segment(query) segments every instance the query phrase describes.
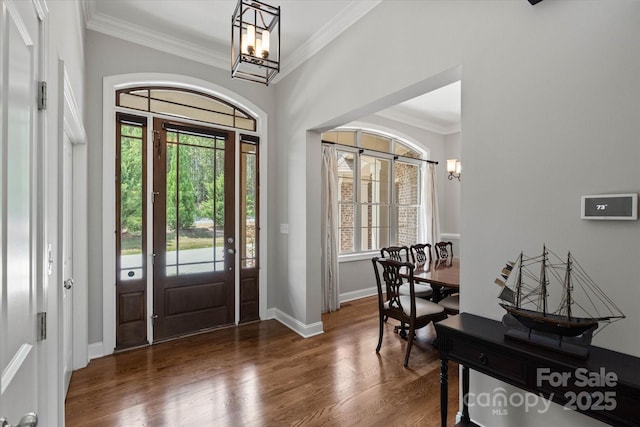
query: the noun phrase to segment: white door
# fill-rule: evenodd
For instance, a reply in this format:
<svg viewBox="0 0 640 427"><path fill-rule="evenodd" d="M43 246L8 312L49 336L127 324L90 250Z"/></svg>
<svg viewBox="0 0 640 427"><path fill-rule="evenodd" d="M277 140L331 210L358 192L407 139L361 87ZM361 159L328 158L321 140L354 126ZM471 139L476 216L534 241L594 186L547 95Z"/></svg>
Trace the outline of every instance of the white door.
<svg viewBox="0 0 640 427"><path fill-rule="evenodd" d="M62 210L63 266L62 270L63 296L63 363L64 387L64 396L66 396L71 378L73 367L73 260L73 234L72 227L73 221L72 214L73 208L72 204L73 184L72 176L73 168L73 158L72 145L66 133L63 140L63 176L61 194L62 192Z"/></svg>
<svg viewBox="0 0 640 427"><path fill-rule="evenodd" d="M0 418L4 417L11 424L17 424L23 415L37 410L38 373L36 331L35 244L34 196L36 183L33 177L36 172L31 158L34 154L36 130L36 87L38 21L32 2L3 0L0 15L0 243L0 268L1 284L0 307L0 367L2 374L0 382Z"/></svg>

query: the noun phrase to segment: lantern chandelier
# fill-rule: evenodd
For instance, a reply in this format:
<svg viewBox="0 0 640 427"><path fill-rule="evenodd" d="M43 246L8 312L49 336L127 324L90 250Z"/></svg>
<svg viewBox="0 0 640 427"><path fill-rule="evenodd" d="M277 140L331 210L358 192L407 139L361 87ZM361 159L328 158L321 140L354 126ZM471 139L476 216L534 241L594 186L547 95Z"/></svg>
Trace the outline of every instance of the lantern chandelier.
<svg viewBox="0 0 640 427"><path fill-rule="evenodd" d="M239 0L232 18L232 39L231 43L232 77L251 81L268 85L279 71L280 65L280 7L271 6L257 0Z"/></svg>

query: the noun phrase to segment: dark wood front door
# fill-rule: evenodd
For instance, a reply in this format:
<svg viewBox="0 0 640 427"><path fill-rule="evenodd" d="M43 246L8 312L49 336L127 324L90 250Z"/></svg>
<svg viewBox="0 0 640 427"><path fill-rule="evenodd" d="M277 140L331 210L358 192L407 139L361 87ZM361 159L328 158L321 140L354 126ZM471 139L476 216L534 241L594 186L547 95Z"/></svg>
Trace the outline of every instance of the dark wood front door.
<svg viewBox="0 0 640 427"><path fill-rule="evenodd" d="M235 272L234 209L234 177L235 133L180 123L157 118L154 122L153 163L153 293L154 340L160 340L219 326L234 323Z"/></svg>

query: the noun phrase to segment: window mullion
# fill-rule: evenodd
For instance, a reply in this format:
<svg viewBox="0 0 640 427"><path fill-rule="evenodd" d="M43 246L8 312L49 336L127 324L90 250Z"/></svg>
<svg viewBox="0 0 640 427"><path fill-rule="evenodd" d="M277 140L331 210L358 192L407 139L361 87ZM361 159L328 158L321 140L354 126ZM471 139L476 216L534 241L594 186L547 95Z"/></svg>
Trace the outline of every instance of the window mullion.
<svg viewBox="0 0 640 427"><path fill-rule="evenodd" d="M398 219L396 191L395 181L396 175L395 177L396 169L395 162L392 158L391 165L390 178L388 184L390 187L389 195L390 193L390 201L389 205L390 213L389 241L396 245L398 242L397 223Z"/></svg>
<svg viewBox="0 0 640 427"><path fill-rule="evenodd" d="M355 160L354 182L355 186L354 191L354 219L353 223L354 247L354 252L362 252L361 239L361 228L360 224L361 214L361 175L360 171L361 165L360 153L358 152L355 157L356 161Z"/></svg>
<svg viewBox="0 0 640 427"><path fill-rule="evenodd" d="M354 184L352 204L353 208L352 235L353 253L361 253L375 250L382 246L402 244L415 240L420 227L419 220L423 184L421 179L423 175L421 159L403 156L409 149L409 156L414 154L401 140L384 134L381 138L386 140L385 144L380 145L383 141L376 139L375 134L361 129L353 129L349 138L351 147L345 146L341 151L353 153L354 162L353 180ZM328 136L326 141L340 141L339 134L332 137ZM419 168L418 175L410 165ZM389 150L381 153L380 149Z"/></svg>

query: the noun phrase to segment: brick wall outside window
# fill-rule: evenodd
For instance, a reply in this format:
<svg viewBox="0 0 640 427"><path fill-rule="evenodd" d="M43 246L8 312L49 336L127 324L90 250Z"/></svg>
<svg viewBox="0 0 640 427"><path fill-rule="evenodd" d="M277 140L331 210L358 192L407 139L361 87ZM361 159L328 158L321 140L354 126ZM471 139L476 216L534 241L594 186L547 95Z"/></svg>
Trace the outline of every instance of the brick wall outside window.
<svg viewBox="0 0 640 427"><path fill-rule="evenodd" d="M340 252L350 252L354 250L354 232L353 228L354 222L354 205L345 203L340 206L339 228L340 236ZM340 200L353 200L354 194L353 182L345 180L339 179L340 194L341 194Z"/></svg>
<svg viewBox="0 0 640 427"><path fill-rule="evenodd" d="M398 211L397 224L398 224L397 245L411 245L417 243L418 213L418 175L417 166L399 162L395 162L395 187L398 205Z"/></svg>

